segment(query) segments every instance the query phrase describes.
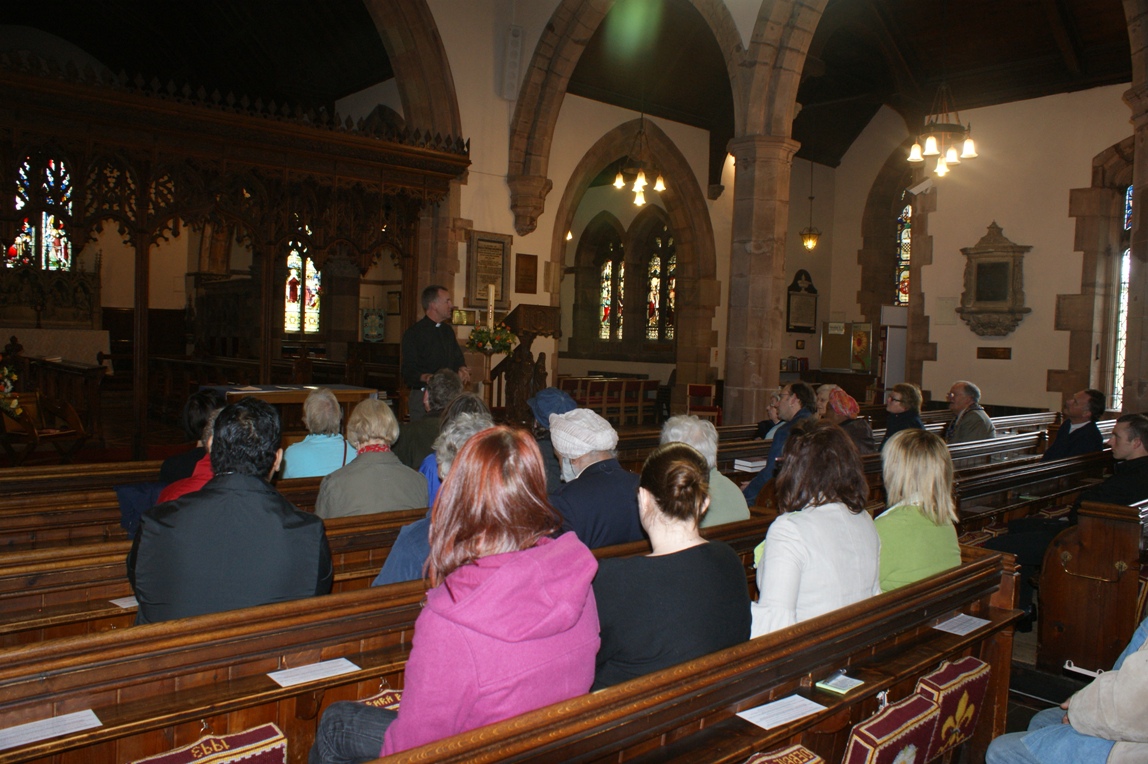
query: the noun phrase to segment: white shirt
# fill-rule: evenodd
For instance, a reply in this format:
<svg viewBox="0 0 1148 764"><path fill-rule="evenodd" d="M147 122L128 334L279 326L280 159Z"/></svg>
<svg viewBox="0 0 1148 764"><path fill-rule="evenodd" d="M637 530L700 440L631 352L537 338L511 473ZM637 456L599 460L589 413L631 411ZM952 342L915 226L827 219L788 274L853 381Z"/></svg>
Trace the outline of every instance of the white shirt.
<svg viewBox="0 0 1148 764"><path fill-rule="evenodd" d="M771 525L767 534L762 561L757 570L758 601L751 604L752 617L751 638L759 636L823 614L880 593L879 570L880 540L873 521L867 512L853 514L844 504L834 503L780 515Z"/></svg>

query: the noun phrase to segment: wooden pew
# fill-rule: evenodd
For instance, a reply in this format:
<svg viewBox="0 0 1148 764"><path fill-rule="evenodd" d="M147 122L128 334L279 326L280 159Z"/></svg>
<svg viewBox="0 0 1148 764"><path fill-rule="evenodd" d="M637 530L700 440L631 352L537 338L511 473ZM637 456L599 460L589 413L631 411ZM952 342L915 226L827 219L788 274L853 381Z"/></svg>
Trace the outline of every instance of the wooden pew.
<svg viewBox="0 0 1148 764"><path fill-rule="evenodd" d="M125 562L131 542L120 542L0 555L0 645L9 646L121 628L134 624L135 608L123 609L110 600L131 596L132 590L126 578ZM425 509L325 520L335 571L334 592L367 588L380 570L402 526L424 517ZM702 530L706 538L730 543L746 565L749 589L755 591L753 550L765 536L773 513L759 513L747 520ZM649 553L649 543L643 541L596 550L598 556L624 556Z"/></svg>
<svg viewBox="0 0 1148 764"><path fill-rule="evenodd" d="M945 660L972 654L992 665L990 686L971 745L970 759L980 761L990 739L1004 731L1013 622L1018 613L1012 609L1014 572L1004 558L979 550L964 550L966 562L960 567L918 583L688 663L380 760L393 764L423 762L584 762L609 760L643 762L740 762L753 753L799 742L832 762L841 760L850 727L876 711L876 694L887 690L892 701L910 695L917 679ZM735 716L737 712L797 692L827 706L826 710L767 732ZM959 609L988 619L989 623L964 638L933 631L933 624ZM867 684L842 698L810 689L813 683L844 667Z"/></svg>
<svg viewBox="0 0 1148 764"><path fill-rule="evenodd" d="M106 727L10 751L0 751L0 762L47 761L46 757L72 748L75 761L121 762L198 739L202 718L218 732L274 721L292 738L290 762L305 762L325 688L348 700L375 693L381 679L398 687L411 629L421 606L422 582L411 582L195 618L0 650L0 727L46 716L46 711L67 712L85 703L97 712ZM261 675L266 671L313 662L347 656L364 670L286 692ZM705 530L705 537L726 540L736 549L752 580L752 549L765 534L772 517L762 516ZM650 553L647 542L595 549L598 557ZM51 705L44 704L45 685L54 696Z"/></svg>
<svg viewBox="0 0 1148 764"><path fill-rule="evenodd" d="M1004 556L968 549L965 564L919 583L692 662L402 755L401 760L485 761L502 760L581 761L668 744L681 748L695 742L690 761L726 761L731 747L747 752L782 735L808 737L814 750L838 745L842 730L873 710L875 692L889 689L895 698L910 691L913 681L943 659L974 653L995 669L973 745L976 752L1003 728L1011 639L1013 574ZM275 721L288 737L290 762L304 762L323 705L373 695L382 684L398 687L424 593L420 583L412 582L0 650L0 728L88 708L97 714L102 726L0 751L0 763L53 761L122 762L191 743L208 727L220 734ZM817 696L830 710L777 731L754 731L731 715L735 711L790 692L845 665L867 680L866 688L841 699ZM344 657L359 667L352 672L283 689L267 677L266 672ZM962 610L990 619L989 624L963 638L930 629L938 619ZM837 727L828 737L817 731Z"/></svg>
<svg viewBox="0 0 1148 764"><path fill-rule="evenodd" d="M1078 524L1061 532L1046 551L1040 574L1037 668L1059 675L1066 659L1088 670L1109 670L1144 616L1144 597L1140 594L1142 566L1148 565L1148 557L1142 549L1145 530L1148 526L1148 505L1148 501L1130 506L1084 502L1078 512Z"/></svg>

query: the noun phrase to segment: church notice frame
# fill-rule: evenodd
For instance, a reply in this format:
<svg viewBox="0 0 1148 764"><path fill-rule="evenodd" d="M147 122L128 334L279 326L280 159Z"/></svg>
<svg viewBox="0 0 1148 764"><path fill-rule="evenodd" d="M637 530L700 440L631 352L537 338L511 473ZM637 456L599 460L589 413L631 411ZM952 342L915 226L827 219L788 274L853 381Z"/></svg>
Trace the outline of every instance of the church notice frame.
<svg viewBox="0 0 1148 764"><path fill-rule="evenodd" d="M486 232L472 231L468 240L467 307L486 309L488 300L488 284L495 284L495 308L506 312L510 307L510 259L513 236Z"/></svg>
<svg viewBox="0 0 1148 764"><path fill-rule="evenodd" d="M787 322L786 331L792 333L816 333L817 299L818 292L808 271L802 269L797 271L792 282L787 289Z"/></svg>

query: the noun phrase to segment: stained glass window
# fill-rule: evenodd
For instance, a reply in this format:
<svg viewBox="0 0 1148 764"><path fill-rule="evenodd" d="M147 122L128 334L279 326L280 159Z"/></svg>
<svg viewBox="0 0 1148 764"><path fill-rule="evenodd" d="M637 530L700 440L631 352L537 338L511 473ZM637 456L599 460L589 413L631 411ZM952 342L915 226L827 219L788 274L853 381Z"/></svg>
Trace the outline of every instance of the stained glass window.
<svg viewBox="0 0 1148 764"><path fill-rule="evenodd" d="M72 265L72 248L64 226L63 218L70 215L72 207L72 183L70 174L62 161L50 158L41 166L33 166L31 157L27 157L18 169L16 181L15 208L19 214L17 234L5 251L4 263L9 266L36 266L49 270L69 270Z"/></svg>
<svg viewBox="0 0 1148 764"><path fill-rule="evenodd" d="M664 225L650 239L651 251L647 268L646 313L646 340L672 340L674 336L674 316L676 284L676 256L673 237Z"/></svg>
<svg viewBox="0 0 1148 764"><path fill-rule="evenodd" d="M320 327L321 275L307 254L307 246L299 240L291 242L287 260L288 272L285 285L285 300L284 331L289 332L301 332L301 326L304 333L317 333Z"/></svg>
<svg viewBox="0 0 1148 764"><path fill-rule="evenodd" d="M897 220L896 249L895 287L893 304L897 306L907 306L909 302L910 284L911 236L911 225L912 209L910 204L905 204Z"/></svg>
<svg viewBox="0 0 1148 764"><path fill-rule="evenodd" d="M1130 247L1124 247L1121 257L1119 275L1119 287L1117 291L1117 313L1111 398L1111 407L1118 410L1122 409L1124 380L1126 367L1129 293L1131 252ZM1123 229L1127 232L1126 239L1130 236L1132 225L1132 209L1133 185L1126 189L1125 197Z"/></svg>
<svg viewBox="0 0 1148 764"><path fill-rule="evenodd" d="M621 245L610 241L605 247L605 258L599 267L599 322L598 338L604 340L621 340L623 335L623 304L622 297L624 293L625 271Z"/></svg>

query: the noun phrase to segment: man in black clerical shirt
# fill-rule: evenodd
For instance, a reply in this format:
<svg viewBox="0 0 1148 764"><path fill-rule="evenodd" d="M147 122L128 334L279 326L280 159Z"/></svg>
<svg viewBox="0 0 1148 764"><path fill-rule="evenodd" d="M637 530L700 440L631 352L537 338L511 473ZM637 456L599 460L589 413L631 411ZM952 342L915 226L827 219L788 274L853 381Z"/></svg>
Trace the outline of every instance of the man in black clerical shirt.
<svg viewBox="0 0 1148 764"><path fill-rule="evenodd" d="M136 623L149 623L302 598L330 592L333 576L332 561L321 518L297 509L267 482L281 462L279 413L269 403L247 397L222 409L215 421L211 455L214 477L200 490L155 507L145 513L128 559L128 576L139 604Z"/></svg>
<svg viewBox="0 0 1148 764"><path fill-rule="evenodd" d="M407 329L401 340L401 377L410 390L408 405L410 420L416 420L426 415L422 392L433 374L444 368L457 372L464 386L470 383L470 375L461 349L451 324L453 304L447 288L437 285L425 287L421 295L421 302L425 316Z"/></svg>

